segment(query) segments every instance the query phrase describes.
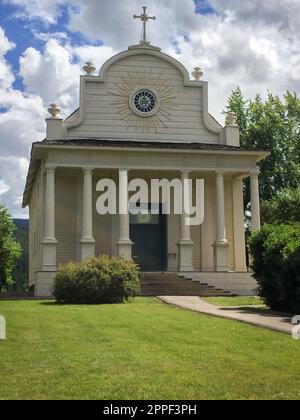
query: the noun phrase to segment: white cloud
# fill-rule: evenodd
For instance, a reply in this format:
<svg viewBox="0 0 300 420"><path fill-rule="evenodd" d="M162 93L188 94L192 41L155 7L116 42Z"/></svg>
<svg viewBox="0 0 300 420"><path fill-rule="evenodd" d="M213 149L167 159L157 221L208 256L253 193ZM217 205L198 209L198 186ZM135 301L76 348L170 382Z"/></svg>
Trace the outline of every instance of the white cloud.
<svg viewBox="0 0 300 420"><path fill-rule="evenodd" d="M73 55L77 57L80 61L82 67L84 63L88 61L92 61L97 69L97 71L99 70L105 61L106 61L116 53L111 47L103 46L91 46L88 45L79 47L75 48L72 48Z"/></svg>
<svg viewBox="0 0 300 420"><path fill-rule="evenodd" d="M11 71L11 69L9 65L5 60L5 56L7 52L15 47L14 43L10 42L6 36L4 31L0 26L0 88L5 88L10 87L14 80L14 77Z"/></svg>
<svg viewBox="0 0 300 420"><path fill-rule="evenodd" d="M12 213L14 217L26 217L28 214L28 210L23 210L21 206L22 200L22 195L26 178L28 167L29 162L24 158L18 158L14 156L7 155L6 157L0 156L0 178L4 186L8 187L1 195L0 200L1 204L4 204ZM1 188L1 181L0 186Z"/></svg>
<svg viewBox="0 0 300 420"><path fill-rule="evenodd" d="M5 111L0 113L0 188L1 202L8 207L14 216L26 215L28 212L21 209L20 200L24 186L26 173L28 165L27 157L29 153L32 141L41 137L43 130L44 107L41 98L36 95L28 95L12 88L12 84L15 79L11 68L6 60L5 55L14 45L7 38L2 28L0 28L0 105Z"/></svg>
<svg viewBox="0 0 300 420"><path fill-rule="evenodd" d="M15 47L15 44L9 41L9 40L6 36L4 31L3 28L0 27L0 56L4 56L9 50Z"/></svg>
<svg viewBox="0 0 300 420"><path fill-rule="evenodd" d="M72 58L69 51L58 43L57 39L50 39L46 44L43 53L31 47L26 50L20 59L20 72L27 91L31 93L40 95L44 102L47 106L50 102L58 102L64 109L68 113L71 107L75 105L75 101L78 95L80 67L78 64L72 64Z"/></svg>
<svg viewBox="0 0 300 420"><path fill-rule="evenodd" d="M6 184L4 180L2 179L0 179L0 196L8 192L10 188L10 186Z"/></svg>
<svg viewBox="0 0 300 420"><path fill-rule="evenodd" d="M0 103L7 107L8 111L0 114L0 178L3 183L2 193L0 197L0 202L8 207L14 217L26 217L29 211L21 209L21 199L24 188L28 164L27 158L29 157L32 142L43 138L44 132L44 108L41 99L36 96L26 96L20 92L12 90L6 91L0 90ZM4 189L5 184L10 189Z"/></svg>
<svg viewBox="0 0 300 420"><path fill-rule="evenodd" d="M51 39L55 39L59 41L64 41L68 39L68 37L67 33L63 32L43 32L33 31L33 34L36 39L46 42L50 40Z"/></svg>
<svg viewBox="0 0 300 420"><path fill-rule="evenodd" d="M63 0L2 0L6 3L8 3L21 7L16 14L17 17L32 19L40 19L47 24L54 24L56 21L60 13L59 6L67 2Z"/></svg>
<svg viewBox="0 0 300 420"><path fill-rule="evenodd" d="M142 8L145 4L145 0L124 0L121 2L117 0L104 1L94 0L87 2L83 0L75 0L71 3L76 5L79 13L71 13L69 27L72 30L80 31L86 36L91 39L101 39L105 44L117 49L126 49L128 45L136 44L140 40L141 30L141 20L133 20L134 13L140 15ZM166 48L178 35L188 34L192 30L196 29L199 21L195 13L195 5L193 0L148 0L148 12L151 16L156 15L157 19L155 22L151 21L148 24L149 38L153 44Z"/></svg>

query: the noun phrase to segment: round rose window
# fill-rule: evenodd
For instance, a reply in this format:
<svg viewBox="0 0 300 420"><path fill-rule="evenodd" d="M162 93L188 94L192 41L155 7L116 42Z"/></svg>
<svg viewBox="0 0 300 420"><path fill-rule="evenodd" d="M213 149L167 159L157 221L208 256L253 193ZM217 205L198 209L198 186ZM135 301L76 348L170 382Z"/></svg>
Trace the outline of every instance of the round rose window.
<svg viewBox="0 0 300 420"><path fill-rule="evenodd" d="M156 106L156 98L154 94L151 91L147 90L141 90L137 92L136 92L133 98L133 103L134 107L138 112L146 115L150 113L152 113Z"/></svg>

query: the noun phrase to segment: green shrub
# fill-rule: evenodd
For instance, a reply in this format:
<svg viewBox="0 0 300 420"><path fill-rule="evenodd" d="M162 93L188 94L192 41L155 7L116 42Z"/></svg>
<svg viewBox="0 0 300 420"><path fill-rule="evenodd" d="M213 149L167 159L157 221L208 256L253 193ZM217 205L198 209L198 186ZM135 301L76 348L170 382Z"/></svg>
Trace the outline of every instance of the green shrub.
<svg viewBox="0 0 300 420"><path fill-rule="evenodd" d="M300 314L300 222L288 225L264 225L260 231L254 233L250 240L250 250L252 257L252 268L254 272L254 276L258 283L258 292L265 302L271 309L291 313Z"/></svg>
<svg viewBox="0 0 300 420"><path fill-rule="evenodd" d="M133 261L120 258L110 258L105 256L95 258L91 258L83 262L77 263L70 263L61 267L57 273L55 278L53 292L55 299L61 303L84 304L117 303L121 303L138 294L140 290L139 273L137 265Z"/></svg>

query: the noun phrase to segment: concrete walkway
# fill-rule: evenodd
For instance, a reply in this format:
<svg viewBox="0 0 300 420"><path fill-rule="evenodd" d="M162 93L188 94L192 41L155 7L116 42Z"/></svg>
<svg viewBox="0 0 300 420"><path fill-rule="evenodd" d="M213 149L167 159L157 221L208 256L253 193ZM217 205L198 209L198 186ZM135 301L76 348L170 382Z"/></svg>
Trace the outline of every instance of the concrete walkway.
<svg viewBox="0 0 300 420"><path fill-rule="evenodd" d="M293 326L290 317L281 316L271 313L266 313L262 310L256 307L218 307L208 303L196 296L158 296L159 299L164 302L181 308L186 309L205 314L238 321L259 327L281 332L287 334L291 334Z"/></svg>

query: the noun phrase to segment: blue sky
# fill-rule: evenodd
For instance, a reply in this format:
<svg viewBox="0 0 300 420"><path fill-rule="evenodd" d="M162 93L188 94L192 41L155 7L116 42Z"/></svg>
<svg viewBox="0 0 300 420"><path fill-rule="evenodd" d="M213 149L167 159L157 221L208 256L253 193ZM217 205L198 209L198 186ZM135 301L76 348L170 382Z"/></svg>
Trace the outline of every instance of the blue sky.
<svg viewBox="0 0 300 420"><path fill-rule="evenodd" d="M98 69L112 55L139 41L141 30L141 23L133 20L132 15L141 11L145 0L0 0L0 202L5 204L15 216L26 217L27 211L20 208L32 141L44 139L46 110L50 102L59 102L64 117L78 107L78 95L79 79L84 63L91 59ZM190 72L196 65L203 68L205 80L209 81L209 108L214 117L223 122L222 110L232 89L240 85L246 97L251 98L258 93L264 96L268 90L282 95L287 89L300 93L300 46L299 42L300 10L299 0L257 0L148 0L149 13L157 15L157 21L149 23L149 40L182 62Z"/></svg>
<svg viewBox="0 0 300 420"><path fill-rule="evenodd" d="M23 7L9 2L0 4L0 26L5 29L6 36L15 44L15 48L8 52L6 57L12 66L17 75L20 55L29 47L33 47L41 51L46 42L33 36L34 32L41 32L54 33L62 32L66 34L68 42L75 47L85 45L103 45L101 38L90 40L80 31L69 30L68 26L70 13L79 13L78 7L70 7L70 3L62 4L58 6L57 22L51 24L47 23L37 18L30 20L24 17L20 17ZM195 6L195 13L204 15L217 13L209 3L208 0L194 0ZM24 89L22 82L22 78L17 77L13 87L19 89Z"/></svg>
<svg viewBox="0 0 300 420"><path fill-rule="evenodd" d="M0 26L5 29L6 36L15 44L15 48L14 48L8 52L6 58L13 67L16 77L16 79L13 85L14 88L24 90L24 88L21 77L18 77L19 59L20 57L27 48L32 47L42 52L42 50L46 42L33 36L35 32L40 33L46 32L55 34L56 33L63 32L66 36L65 42L68 41L72 46L89 45L102 45L101 39L92 41L87 39L80 31L70 31L67 26L69 21L70 11L70 7L65 5L60 5L57 20L54 24L47 24L39 19L28 20L26 17L19 17L20 10L22 12L22 7L12 4L7 3L0 5ZM76 8L72 8L71 11L76 12Z"/></svg>

